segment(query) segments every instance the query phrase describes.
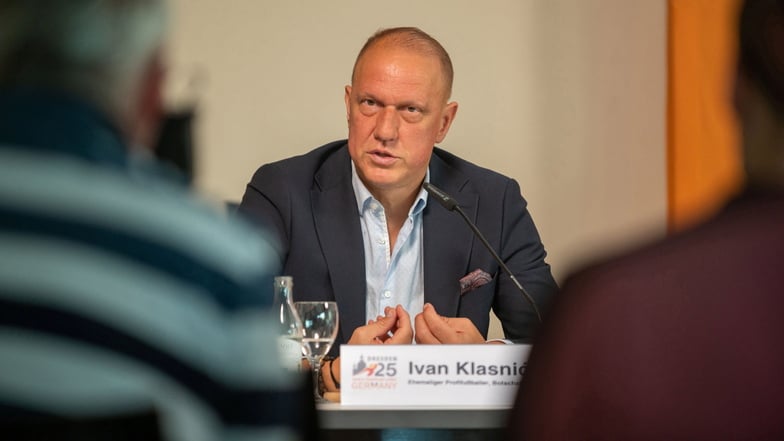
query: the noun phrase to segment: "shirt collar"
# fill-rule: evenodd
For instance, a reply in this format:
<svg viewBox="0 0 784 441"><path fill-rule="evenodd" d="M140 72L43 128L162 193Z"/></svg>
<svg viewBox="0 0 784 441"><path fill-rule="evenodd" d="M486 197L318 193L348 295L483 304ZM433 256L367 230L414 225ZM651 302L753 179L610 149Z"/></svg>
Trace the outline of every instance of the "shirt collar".
<svg viewBox="0 0 784 441"><path fill-rule="evenodd" d="M371 202L376 200L358 176L354 162L351 160L351 165L352 185L356 199L359 213L362 215L368 207ZM416 199L409 212L409 217L415 216L422 212L426 206L428 195L425 189L420 187L420 191ZM430 172L428 167L424 181L425 182L429 182Z"/></svg>

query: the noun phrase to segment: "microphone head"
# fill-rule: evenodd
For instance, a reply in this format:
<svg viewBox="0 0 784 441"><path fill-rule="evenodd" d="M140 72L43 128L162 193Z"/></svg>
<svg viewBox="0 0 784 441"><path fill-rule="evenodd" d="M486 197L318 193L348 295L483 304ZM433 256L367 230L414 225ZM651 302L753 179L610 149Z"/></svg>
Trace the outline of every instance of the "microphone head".
<svg viewBox="0 0 784 441"><path fill-rule="evenodd" d="M423 188L427 191L429 195L433 196L443 207L450 211L454 211L458 207L458 203L450 196L441 190L431 184L427 182L423 184Z"/></svg>

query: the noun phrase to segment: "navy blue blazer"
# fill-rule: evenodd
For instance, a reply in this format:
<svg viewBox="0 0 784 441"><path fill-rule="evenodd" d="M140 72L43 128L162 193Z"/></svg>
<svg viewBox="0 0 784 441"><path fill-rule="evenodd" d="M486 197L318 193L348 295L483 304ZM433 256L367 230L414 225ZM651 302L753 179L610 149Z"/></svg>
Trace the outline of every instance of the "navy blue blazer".
<svg viewBox="0 0 784 441"><path fill-rule="evenodd" d="M351 167L346 140L341 140L318 148L304 155L265 165L259 168L246 188L239 210L279 241L280 273L294 276L294 300L335 300L339 304L340 328L335 346L347 342L354 329L365 324L365 304L366 288L364 251L359 215L351 180ZM506 338L524 340L531 337L538 323L533 310L461 218L430 200L423 213L424 297L441 315L470 318L483 335L487 335L491 307L501 320ZM540 309L544 309L558 288L545 259L546 253L517 183L509 178L467 162L436 147L430 161L430 181L454 197L487 238L523 285L536 300ZM493 276L489 283L462 294L459 279L478 268Z"/></svg>

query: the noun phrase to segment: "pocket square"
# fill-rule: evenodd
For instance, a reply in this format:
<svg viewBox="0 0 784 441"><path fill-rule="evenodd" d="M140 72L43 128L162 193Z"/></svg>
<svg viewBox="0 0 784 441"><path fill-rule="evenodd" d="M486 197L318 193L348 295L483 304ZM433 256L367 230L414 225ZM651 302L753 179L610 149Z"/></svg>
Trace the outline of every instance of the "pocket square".
<svg viewBox="0 0 784 441"><path fill-rule="evenodd" d="M492 280L492 277L486 272L480 269L476 269L459 280L460 286L460 294L463 295L475 289L484 285Z"/></svg>

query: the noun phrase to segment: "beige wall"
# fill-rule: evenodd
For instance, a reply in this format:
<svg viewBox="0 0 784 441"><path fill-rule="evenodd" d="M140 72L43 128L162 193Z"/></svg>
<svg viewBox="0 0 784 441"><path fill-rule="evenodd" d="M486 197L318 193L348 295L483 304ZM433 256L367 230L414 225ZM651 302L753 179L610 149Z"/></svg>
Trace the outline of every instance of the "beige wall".
<svg viewBox="0 0 784 441"><path fill-rule="evenodd" d="M460 103L457 119L442 146L472 161L518 179L549 253L557 279L587 257L627 246L640 238L664 233L666 202L665 159L666 2L659 0L464 0L334 1L173 0L175 19L171 49L174 91L183 78L199 78L198 187L218 199L239 200L252 173L261 164L297 154L346 135L343 94L357 50L371 33L382 26L418 25L441 41L452 56L456 72L453 98Z"/></svg>

